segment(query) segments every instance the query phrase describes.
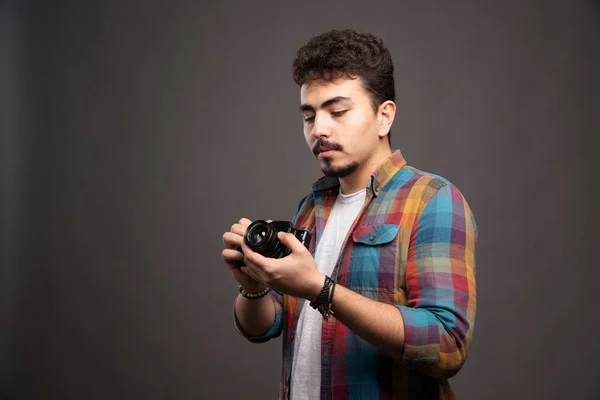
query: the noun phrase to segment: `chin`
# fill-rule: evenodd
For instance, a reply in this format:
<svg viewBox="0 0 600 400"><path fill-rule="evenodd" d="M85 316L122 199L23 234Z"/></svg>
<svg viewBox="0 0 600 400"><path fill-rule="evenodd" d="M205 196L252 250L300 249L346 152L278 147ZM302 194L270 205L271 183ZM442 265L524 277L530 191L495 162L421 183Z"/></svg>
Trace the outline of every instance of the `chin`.
<svg viewBox="0 0 600 400"><path fill-rule="evenodd" d="M328 176L342 178L352 174L357 170L359 166L358 162L353 161L345 164L338 163L334 163L325 161L324 163L321 163L321 169L324 174Z"/></svg>

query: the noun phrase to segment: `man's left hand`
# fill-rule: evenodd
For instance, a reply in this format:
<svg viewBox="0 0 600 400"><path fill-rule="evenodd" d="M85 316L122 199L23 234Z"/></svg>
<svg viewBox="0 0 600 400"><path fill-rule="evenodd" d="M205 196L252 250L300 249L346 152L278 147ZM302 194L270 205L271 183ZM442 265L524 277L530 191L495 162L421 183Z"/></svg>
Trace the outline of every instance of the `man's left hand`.
<svg viewBox="0 0 600 400"><path fill-rule="evenodd" d="M312 302L320 292L325 280L325 275L318 270L316 263L310 252L306 248L292 233L278 232L278 239L292 251L288 256L278 259L264 257L260 254L253 251L242 240L242 249L245 256L245 269L251 275L263 282L274 290L293 296L307 299Z"/></svg>

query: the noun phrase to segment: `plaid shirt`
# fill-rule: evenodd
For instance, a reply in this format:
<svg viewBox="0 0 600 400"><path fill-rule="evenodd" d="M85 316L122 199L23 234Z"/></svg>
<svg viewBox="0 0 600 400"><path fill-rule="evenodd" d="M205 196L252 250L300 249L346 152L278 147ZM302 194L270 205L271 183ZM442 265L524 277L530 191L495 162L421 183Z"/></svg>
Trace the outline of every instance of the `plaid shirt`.
<svg viewBox="0 0 600 400"><path fill-rule="evenodd" d="M368 343L333 317L322 323L321 399L453 399L454 395L447 379L456 374L466 360L472 337L476 310L475 249L477 229L472 211L459 190L444 178L408 166L397 149L370 178L365 203L347 236L332 275L336 282L366 297L398 307L404 323L404 353L400 359L394 359ZM282 369L280 399L288 398L295 335L299 314L305 300L271 291L276 310L274 325L264 335L251 337L244 332L234 315L236 330L251 342L260 343L282 335ZM314 233L309 249L313 255L321 237L331 209L339 191L339 179L323 177L313 185L313 191L301 201L292 221L298 227L311 228Z"/></svg>

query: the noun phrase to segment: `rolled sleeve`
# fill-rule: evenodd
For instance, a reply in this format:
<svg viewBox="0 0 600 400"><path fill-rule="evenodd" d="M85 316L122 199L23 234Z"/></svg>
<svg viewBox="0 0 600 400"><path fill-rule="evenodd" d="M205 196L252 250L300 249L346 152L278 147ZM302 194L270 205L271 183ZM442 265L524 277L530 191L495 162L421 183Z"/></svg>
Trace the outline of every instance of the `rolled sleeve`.
<svg viewBox="0 0 600 400"><path fill-rule="evenodd" d="M477 229L473 214L459 190L449 183L437 191L427 203L411 235L411 244L407 258L406 269L406 284L408 295L408 306L398 306L404 320L404 350L402 362L424 374L440 378L448 378L456 374L466 359L473 332L476 308L475 263L475 245L477 241Z"/></svg>
<svg viewBox="0 0 600 400"><path fill-rule="evenodd" d="M244 331L238 319L235 311L236 307L237 299L234 302L233 309L234 325L239 335L245 338L252 343L263 343L280 336L283 326L283 302L282 295L274 290L271 290L269 294L275 308L275 317L274 322L270 328L264 333L258 336L250 335Z"/></svg>

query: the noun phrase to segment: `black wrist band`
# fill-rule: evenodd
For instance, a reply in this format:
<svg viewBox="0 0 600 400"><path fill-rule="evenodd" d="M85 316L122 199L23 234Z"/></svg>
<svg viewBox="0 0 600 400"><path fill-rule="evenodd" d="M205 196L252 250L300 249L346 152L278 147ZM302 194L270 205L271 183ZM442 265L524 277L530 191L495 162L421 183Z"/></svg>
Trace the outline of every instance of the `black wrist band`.
<svg viewBox="0 0 600 400"><path fill-rule="evenodd" d="M329 276L325 276L325 281L320 293L319 294L316 299L310 302L310 306L314 309L317 309L322 315L326 322L328 320L329 316L333 314L331 307L331 303L333 296L333 292L335 287L335 283Z"/></svg>
<svg viewBox="0 0 600 400"><path fill-rule="evenodd" d="M331 306L333 301L333 297L336 285L336 282L334 281L331 287L330 294L328 300L329 305Z"/></svg>

